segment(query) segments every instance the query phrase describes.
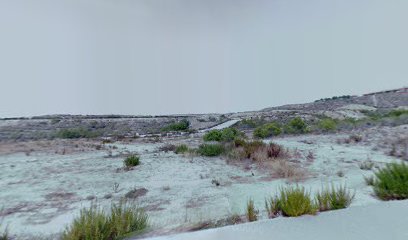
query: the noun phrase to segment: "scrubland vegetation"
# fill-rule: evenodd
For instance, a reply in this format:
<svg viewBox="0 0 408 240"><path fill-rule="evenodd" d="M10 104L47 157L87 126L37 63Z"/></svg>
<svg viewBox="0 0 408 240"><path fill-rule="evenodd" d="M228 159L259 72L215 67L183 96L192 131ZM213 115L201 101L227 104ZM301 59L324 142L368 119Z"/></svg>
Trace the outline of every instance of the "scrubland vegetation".
<svg viewBox="0 0 408 240"><path fill-rule="evenodd" d="M184 119L180 121L175 123L172 123L161 129L162 132L179 131L187 131L189 129L190 123L188 120Z"/></svg>
<svg viewBox="0 0 408 240"><path fill-rule="evenodd" d="M373 187L376 196L383 200L395 200L408 199L408 166L404 163L393 163L386 165L386 167L379 170L375 173L375 178L366 180L366 182L370 183Z"/></svg>
<svg viewBox="0 0 408 240"><path fill-rule="evenodd" d="M94 204L89 208L82 209L79 216L74 219L70 226L69 225L62 235L61 240L112 240L121 239L132 234L136 234L146 228L148 223L148 216L142 209L137 207L136 205L122 201L118 204L112 204L109 212L106 212L98 206Z"/></svg>

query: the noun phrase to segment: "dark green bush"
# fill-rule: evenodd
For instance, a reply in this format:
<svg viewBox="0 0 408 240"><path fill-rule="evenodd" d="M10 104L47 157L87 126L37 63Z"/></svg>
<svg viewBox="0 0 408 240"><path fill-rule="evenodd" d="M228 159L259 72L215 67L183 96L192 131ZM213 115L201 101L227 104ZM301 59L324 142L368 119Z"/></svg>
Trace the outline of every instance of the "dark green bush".
<svg viewBox="0 0 408 240"><path fill-rule="evenodd" d="M400 117L402 115L408 114L408 110L404 109L398 109L390 111L388 114L385 115L388 117Z"/></svg>
<svg viewBox="0 0 408 240"><path fill-rule="evenodd" d="M74 219L70 226L63 232L61 239L64 240L111 240L122 239L130 234L139 232L146 228L148 223L148 216L143 210L133 205L130 205L125 202L122 202L117 205L113 203L110 210L110 213L107 213L97 206L93 205L88 209L85 208L80 211L80 216Z"/></svg>
<svg viewBox="0 0 408 240"><path fill-rule="evenodd" d="M189 149L187 145L183 144L182 144L178 146L177 146L174 152L177 154L179 154L183 153L188 152Z"/></svg>
<svg viewBox="0 0 408 240"><path fill-rule="evenodd" d="M319 206L320 211L336 210L339 209L347 208L351 203L354 198L355 194L351 194L351 192L347 190L346 186L337 188L337 189L333 186L332 185L331 189L327 188L323 190L322 191L321 193L317 193L316 198L316 200Z"/></svg>
<svg viewBox="0 0 408 240"><path fill-rule="evenodd" d="M234 128L226 128L222 130L212 130L207 133L203 136L203 140L206 141L219 141L228 142L232 141L237 137L243 134L236 129Z"/></svg>
<svg viewBox="0 0 408 240"><path fill-rule="evenodd" d="M208 132L203 136L203 140L206 141L221 141L222 137L222 132L219 130L212 130Z"/></svg>
<svg viewBox="0 0 408 240"><path fill-rule="evenodd" d="M132 167L136 166L140 164L140 157L137 155L131 155L127 157L124 161L124 166L129 168Z"/></svg>
<svg viewBox="0 0 408 240"><path fill-rule="evenodd" d="M289 123L285 125L284 130L285 128L285 133L292 134L299 134L308 132L308 127L306 123L299 117L294 117Z"/></svg>
<svg viewBox="0 0 408 240"><path fill-rule="evenodd" d="M84 138L93 138L97 137L101 135L100 132L96 131L92 131L84 128L73 128L71 129L64 129L60 130L56 133L56 137L59 138L67 139Z"/></svg>
<svg viewBox="0 0 408 240"><path fill-rule="evenodd" d="M212 157L213 156L217 156L221 155L224 151L224 149L223 145L219 144L203 144L199 146L198 152L200 155Z"/></svg>
<svg viewBox="0 0 408 240"><path fill-rule="evenodd" d="M280 135L282 131L280 126L276 123L269 123L262 126L256 128L253 133L254 137L259 138L266 138L268 137Z"/></svg>
<svg viewBox="0 0 408 240"><path fill-rule="evenodd" d="M404 199L408 199L408 166L404 163L392 163L387 165L385 168L380 169L379 171L375 173L375 178L373 182L373 188L375 193L380 199L385 200L389 200L398 199L396 200Z"/></svg>
<svg viewBox="0 0 408 240"><path fill-rule="evenodd" d="M187 119L184 119L180 121L175 123L170 124L160 130L164 131L162 132L177 131L185 131L189 129L190 123Z"/></svg>
<svg viewBox="0 0 408 240"><path fill-rule="evenodd" d="M330 118L326 118L321 120L318 125L319 129L320 129L326 132L333 131L335 131L337 128L337 122Z"/></svg>

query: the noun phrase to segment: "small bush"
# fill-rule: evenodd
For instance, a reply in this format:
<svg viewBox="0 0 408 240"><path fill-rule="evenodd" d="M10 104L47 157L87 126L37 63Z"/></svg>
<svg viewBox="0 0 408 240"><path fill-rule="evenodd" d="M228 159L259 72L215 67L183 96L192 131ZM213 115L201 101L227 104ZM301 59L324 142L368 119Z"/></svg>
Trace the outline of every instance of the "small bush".
<svg viewBox="0 0 408 240"><path fill-rule="evenodd" d="M199 146L198 152L200 155L212 157L213 156L217 156L221 155L224 151L224 149L223 145L219 144L203 144Z"/></svg>
<svg viewBox="0 0 408 240"><path fill-rule="evenodd" d="M245 146L244 144L244 149L246 157L247 158L251 158L253 154L261 148L267 145L264 142L260 141L248 141L250 142L246 142Z"/></svg>
<svg viewBox="0 0 408 240"><path fill-rule="evenodd" d="M285 128L285 133L292 134L296 134L307 133L308 131L308 127L306 123L299 117L295 117L297 118L292 119L289 123L285 125L284 130Z"/></svg>
<svg viewBox="0 0 408 240"><path fill-rule="evenodd" d="M125 202L120 202L118 205L114 204L111 205L110 213L107 213L96 205L92 205L89 209L84 208L80 212L80 216L74 219L70 226L63 232L61 239L64 240L86 240L90 239L107 240L112 240L121 239L131 233L138 232L146 228L148 223L148 216L143 210L133 205L129 205Z"/></svg>
<svg viewBox="0 0 408 240"><path fill-rule="evenodd" d="M398 109L390 111L388 114L385 115L388 117L401 117L399 116L408 114L408 110L404 109Z"/></svg>
<svg viewBox="0 0 408 240"><path fill-rule="evenodd" d="M166 144L164 145L160 147L159 146L159 151L167 152L171 151L175 151L176 150L176 146L173 144Z"/></svg>
<svg viewBox="0 0 408 240"><path fill-rule="evenodd" d="M254 202L251 198L250 201L249 199L247 203L246 214L247 220L250 222L257 221L258 217L257 215L258 211L255 209Z"/></svg>
<svg viewBox="0 0 408 240"><path fill-rule="evenodd" d="M131 155L127 157L124 161L124 166L128 168L136 166L140 164L140 157L137 155Z"/></svg>
<svg viewBox="0 0 408 240"><path fill-rule="evenodd" d="M92 131L84 128L73 128L71 129L64 129L60 130L56 133L56 137L59 138L67 139L84 138L93 138L97 137L101 135L100 132L96 131Z"/></svg>
<svg viewBox="0 0 408 240"><path fill-rule="evenodd" d="M337 124L333 119L329 118L325 118L327 119L323 119L319 122L318 127L322 130L326 132L335 131L337 127Z"/></svg>
<svg viewBox="0 0 408 240"><path fill-rule="evenodd" d="M206 141L221 141L222 137L222 132L219 130L212 130L208 132L203 136L203 140Z"/></svg>
<svg viewBox="0 0 408 240"><path fill-rule="evenodd" d="M233 128L226 128L222 130L212 130L207 133L203 136L203 140L206 141L217 141L230 142L240 135L243 135L237 129Z"/></svg>
<svg viewBox="0 0 408 240"><path fill-rule="evenodd" d="M160 130L164 132L177 131L185 131L189 129L190 123L187 119L184 119L180 121L175 123L170 124L165 127Z"/></svg>
<svg viewBox="0 0 408 240"><path fill-rule="evenodd" d="M273 136L277 136L281 134L282 131L280 126L276 123L269 123L262 126L256 128L253 133L254 137L259 138L265 138Z"/></svg>
<svg viewBox="0 0 408 240"><path fill-rule="evenodd" d="M316 197L316 200L319 206L320 211L324 211L340 209L347 208L351 203L354 198L355 195L350 193L351 192L346 189L346 186L337 188L337 190L333 185L331 189L328 188L321 191L323 192L318 193Z"/></svg>
<svg viewBox="0 0 408 240"><path fill-rule="evenodd" d="M380 199L385 200L390 200L394 199L399 200L408 198L408 166L403 163L392 163L387 165L385 168L380 169L379 171L375 173L375 178L373 184L373 188L375 193Z"/></svg>
<svg viewBox="0 0 408 240"><path fill-rule="evenodd" d="M189 150L188 146L184 144L180 144L182 145L177 146L175 150L173 151L177 154L180 154L188 152Z"/></svg>
<svg viewBox="0 0 408 240"><path fill-rule="evenodd" d="M314 214L317 212L317 208L314 202L310 197L310 193L306 191L303 187L297 187L292 187L284 189L281 189L279 200L279 204L282 214L285 216L295 217L307 214Z"/></svg>

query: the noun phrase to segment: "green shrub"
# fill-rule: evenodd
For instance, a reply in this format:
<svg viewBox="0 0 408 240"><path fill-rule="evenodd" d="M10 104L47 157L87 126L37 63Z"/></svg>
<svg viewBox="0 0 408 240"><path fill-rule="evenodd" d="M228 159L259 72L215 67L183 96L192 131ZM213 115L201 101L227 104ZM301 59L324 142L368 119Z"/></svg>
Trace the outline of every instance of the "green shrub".
<svg viewBox="0 0 408 240"><path fill-rule="evenodd" d="M137 155L131 155L127 157L124 161L124 166L129 168L132 167L136 166L140 164L140 157Z"/></svg>
<svg viewBox="0 0 408 240"><path fill-rule="evenodd" d="M346 208L350 205L354 198L355 194L351 194L346 188L346 186L337 188L337 190L333 185L331 189L327 188L323 190L319 193L317 193L316 198L316 200L319 206L320 211L324 211L341 209Z"/></svg>
<svg viewBox="0 0 408 240"><path fill-rule="evenodd" d="M180 121L175 123L170 124L165 127L160 130L164 132L175 131L185 131L189 129L190 123L188 120L184 119Z"/></svg>
<svg viewBox="0 0 408 240"><path fill-rule="evenodd" d="M253 133L254 137L261 138L266 138L268 137L280 135L282 131L280 126L276 123L269 123L262 126L256 128Z"/></svg>
<svg viewBox="0 0 408 240"><path fill-rule="evenodd" d="M254 202L251 198L250 201L249 199L247 203L246 214L247 220L250 222L257 221L258 217L257 215L258 211L255 209Z"/></svg>
<svg viewBox="0 0 408 240"><path fill-rule="evenodd" d="M221 141L222 137L222 132L219 130L212 130L208 132L203 136L203 140L206 141Z"/></svg>
<svg viewBox="0 0 408 240"><path fill-rule="evenodd" d="M380 199L385 200L390 200L395 199L399 200L408 198L408 166L403 163L392 163L387 165L385 168L380 169L379 171L375 173L375 178L373 184L373 188L375 193Z"/></svg>
<svg viewBox="0 0 408 240"><path fill-rule="evenodd" d="M286 124L284 128L286 133L291 134L297 134L304 133L308 132L308 127L306 123L299 117L295 117L287 124Z"/></svg>
<svg viewBox="0 0 408 240"><path fill-rule="evenodd" d="M74 219L70 226L63 232L61 239L64 240L112 240L121 239L132 233L136 233L146 228L148 221L148 216L143 210L133 205L130 205L125 202L120 202L118 205L114 204L111 205L110 214L107 213L97 206L93 205L88 209L85 208L80 211L80 216Z"/></svg>
<svg viewBox="0 0 408 240"><path fill-rule="evenodd" d="M285 216L295 217L307 214L315 214L317 211L317 207L314 202L310 197L310 193L306 191L303 187L297 187L292 187L284 189L281 189L280 193L279 202L279 206L282 213Z"/></svg>
<svg viewBox="0 0 408 240"><path fill-rule="evenodd" d="M335 131L337 127L337 124L333 119L329 118L325 118L327 119L323 119L318 123L318 127L322 130L327 132L331 131Z"/></svg>
<svg viewBox="0 0 408 240"><path fill-rule="evenodd" d="M199 146L198 152L200 155L212 157L213 156L217 156L221 155L224 151L224 149L223 145L219 144L203 144Z"/></svg>
<svg viewBox="0 0 408 240"><path fill-rule="evenodd" d="M237 129L233 128L226 128L222 130L212 130L207 133L203 136L203 140L206 141L217 141L230 142L240 135L242 135Z"/></svg>
<svg viewBox="0 0 408 240"><path fill-rule="evenodd" d="M187 145L183 144L182 144L178 146L177 146L174 152L177 154L179 154L184 153L189 151L189 149Z"/></svg>
<svg viewBox="0 0 408 240"><path fill-rule="evenodd" d="M71 129L64 129L60 130L56 133L56 137L59 138L67 139L84 138L93 138L97 137L101 135L101 133L97 131L93 131L83 128L73 128Z"/></svg>
<svg viewBox="0 0 408 240"><path fill-rule="evenodd" d="M398 109L390 111L388 114L385 115L388 117L400 117L402 115L408 114L408 110L404 109Z"/></svg>

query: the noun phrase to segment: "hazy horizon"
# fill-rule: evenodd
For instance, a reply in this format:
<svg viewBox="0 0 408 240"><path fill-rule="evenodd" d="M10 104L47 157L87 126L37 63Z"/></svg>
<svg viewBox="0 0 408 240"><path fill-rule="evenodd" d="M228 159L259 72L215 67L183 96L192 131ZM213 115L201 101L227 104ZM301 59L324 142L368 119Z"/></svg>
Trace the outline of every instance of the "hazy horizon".
<svg viewBox="0 0 408 240"><path fill-rule="evenodd" d="M243 0L64 0L59 1L47 0L2 0L0 4L0 60L2 89L0 95L0 118L54 114L106 114L147 115L242 112L287 104L310 102L321 98L342 95L359 95L370 92L403 87L408 85L408 29L405 25L408 21L408 1L348 0L321 1Z"/></svg>

